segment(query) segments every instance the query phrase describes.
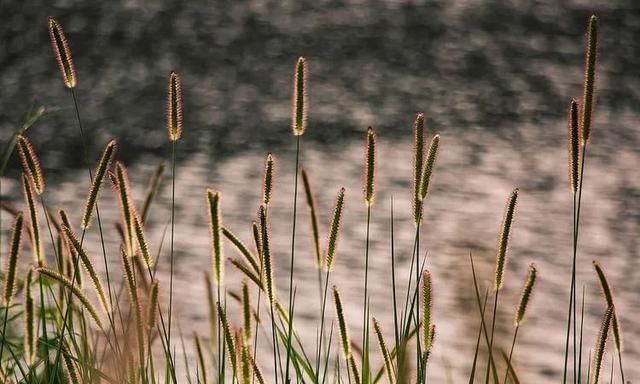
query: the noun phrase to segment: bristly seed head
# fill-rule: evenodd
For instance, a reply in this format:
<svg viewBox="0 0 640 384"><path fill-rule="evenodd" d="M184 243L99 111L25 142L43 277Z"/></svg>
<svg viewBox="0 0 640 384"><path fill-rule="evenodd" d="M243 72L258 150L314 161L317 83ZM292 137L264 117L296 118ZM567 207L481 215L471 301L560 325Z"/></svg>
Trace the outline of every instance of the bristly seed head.
<svg viewBox="0 0 640 384"><path fill-rule="evenodd" d="M274 169L274 158L271 153L268 153L265 162L264 174L263 187L263 204L268 206L271 200L273 187Z"/></svg>
<svg viewBox="0 0 640 384"><path fill-rule="evenodd" d="M585 70L583 90L582 117L582 144L586 145L589 140L591 130L594 93L595 87L597 48L597 42L598 20L596 16L592 15L589 20L588 31L588 40L585 61Z"/></svg>
<svg viewBox="0 0 640 384"><path fill-rule="evenodd" d="M431 177L439 146L440 137L437 133L432 139L429 148L426 161L423 167L422 172L420 186L420 201L423 203L427 196Z"/></svg>
<svg viewBox="0 0 640 384"><path fill-rule="evenodd" d="M169 75L168 84L167 110L168 132L170 141L178 141L181 137L183 126L183 117L182 106L183 102L182 97L181 83L179 75L172 70Z"/></svg>
<svg viewBox="0 0 640 384"><path fill-rule="evenodd" d="M267 297L268 297L270 303L274 303L275 299L275 295L273 281L273 265L270 244L269 228L268 225L267 210L265 206L261 205L259 209L259 217L261 233L260 237L261 243L261 250L264 279L266 286Z"/></svg>
<svg viewBox="0 0 640 384"><path fill-rule="evenodd" d="M568 123L569 149L569 176L570 186L573 194L577 193L577 189L579 180L579 169L580 147L580 133L578 121L578 102L573 98L570 103Z"/></svg>
<svg viewBox="0 0 640 384"><path fill-rule="evenodd" d="M431 330L432 296L432 286L431 275L429 271L425 270L422 276L422 329L423 345L426 351L430 348L430 343L431 339L430 334Z"/></svg>
<svg viewBox="0 0 640 384"><path fill-rule="evenodd" d="M522 290L519 303L517 309L514 323L516 327L520 326L523 322L528 304L530 300L532 294L536 279L537 275L537 268L535 264L531 263L529 267L528 275Z"/></svg>
<svg viewBox="0 0 640 384"><path fill-rule="evenodd" d="M364 192L365 204L369 207L373 206L375 194L375 173L376 151L376 136L372 127L367 128L366 146L365 169L365 183Z"/></svg>
<svg viewBox="0 0 640 384"><path fill-rule="evenodd" d="M300 57L296 63L294 84L293 103L293 109L292 128L295 136L301 136L304 132L306 128L307 122L308 98L307 91L307 69L306 60L304 57Z"/></svg>
<svg viewBox="0 0 640 384"><path fill-rule="evenodd" d="M15 218L13 227L11 240L9 244L9 253L8 264L5 270L4 302L7 307L11 305L14 296L16 279L16 274L18 258L20 253L23 225L24 221L22 212L18 212Z"/></svg>
<svg viewBox="0 0 640 384"><path fill-rule="evenodd" d="M519 192L517 188L513 190L508 200L506 207L498 245L498 249L496 261L495 284L496 291L502 287L504 280L504 275L509 242L510 234Z"/></svg>
<svg viewBox="0 0 640 384"><path fill-rule="evenodd" d="M344 316L344 312L343 305L340 294L336 286L333 286L333 292L335 308L337 318L341 345L344 356L347 361L351 356L351 347L349 335L348 330Z"/></svg>
<svg viewBox="0 0 640 384"><path fill-rule="evenodd" d="M207 192L207 199L209 210L210 230L212 254L213 270L217 286L222 286L223 272L223 261L222 234L222 225L220 201L221 192L208 189Z"/></svg>
<svg viewBox="0 0 640 384"><path fill-rule="evenodd" d="M114 154L116 149L116 140L111 140L106 146L99 162L86 202L84 212L82 218L81 228L84 229L88 228L91 222L95 205L97 201L99 192L103 181L111 163Z"/></svg>
<svg viewBox="0 0 640 384"><path fill-rule="evenodd" d="M316 212L315 203L313 195L309 181L307 173L303 168L301 172L306 199L307 205L309 210L314 247L316 259L315 267L322 268L322 260L320 248L319 231L319 227L318 220Z"/></svg>
<svg viewBox="0 0 640 384"><path fill-rule="evenodd" d="M75 67L73 61L70 48L61 24L53 17L49 17L48 22L48 27L53 50L66 87L71 89L75 87L77 83Z"/></svg>
<svg viewBox="0 0 640 384"><path fill-rule="evenodd" d="M412 203L414 224L417 225L422 221L422 204L420 200L420 177L421 179L425 147L424 136L424 113L418 113L413 124L414 138L414 148L413 171L413 198Z"/></svg>
<svg viewBox="0 0 640 384"><path fill-rule="evenodd" d="M592 370L592 375L591 384L599 384L603 358L606 350L606 346L611 323L614 311L614 306L609 306L605 314L604 314L600 329L598 333L593 357Z"/></svg>
<svg viewBox="0 0 640 384"><path fill-rule="evenodd" d="M44 192L45 182L41 166L35 151L30 141L23 135L19 134L16 138L16 143L18 148L18 152L22 163L24 172L29 178L33 184L37 194L40 195Z"/></svg>
<svg viewBox="0 0 640 384"><path fill-rule="evenodd" d="M604 295L608 306L614 307L612 319L612 328L616 349L621 352L623 351L623 343L621 329L619 324L618 319L613 300L613 295L612 290L607 278L606 274L603 269L597 261L593 261L593 265L598 276L601 286Z"/></svg>
<svg viewBox="0 0 640 384"><path fill-rule="evenodd" d="M336 201L333 218L331 224L329 235L327 248L325 260L326 269L330 271L333 265L337 248L337 243L341 220L344 206L344 201L345 189L346 188L342 187L339 192Z"/></svg>
<svg viewBox="0 0 640 384"><path fill-rule="evenodd" d="M36 202L34 197L33 184L27 176L23 173L22 182L23 180L23 191L29 214L30 223L29 227L30 231L32 250L34 262L38 266L43 266L45 262L44 252L40 235L39 224Z"/></svg>

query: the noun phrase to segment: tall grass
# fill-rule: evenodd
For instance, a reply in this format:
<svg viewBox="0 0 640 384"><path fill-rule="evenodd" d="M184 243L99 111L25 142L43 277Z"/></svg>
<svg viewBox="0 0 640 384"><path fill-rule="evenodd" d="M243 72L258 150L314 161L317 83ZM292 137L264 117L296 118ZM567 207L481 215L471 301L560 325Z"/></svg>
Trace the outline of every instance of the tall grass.
<svg viewBox="0 0 640 384"><path fill-rule="evenodd" d="M209 335L193 330L195 360L191 363L183 342L184 371L176 371L172 331L180 316L174 309L176 166L176 146L183 133L182 88L178 74L170 72L167 87L167 131L171 146L171 216L164 230L170 227L168 305L159 291L167 277L156 274L163 244L150 243L152 226L145 226L161 183L162 163L152 177L140 212L130 195L133 184L122 161L117 160L115 140L107 143L94 172L89 168L90 184L80 223L81 232L76 232L63 209L58 220L48 213L44 198L44 175L33 146L24 134L27 125L11 138L1 159L8 159L16 148L22 168L24 213L3 202L3 210L14 216L3 274L2 340L0 346L0 375L6 383L154 383L183 382L244 384L280 382L376 384L385 380L391 384L430 382L428 368L439 361L430 357L450 340L436 340L435 320L457 315L433 312L439 279L420 245L421 225L431 187L438 182L432 178L441 138L434 134L426 152L425 117L419 113L414 121L413 166L410 219L415 225L414 240L407 250L412 255L406 282L406 297L398 303L397 251L408 244L396 244L394 200L391 196L391 233L378 233L373 215L378 158L376 133L370 127L365 135L363 199L367 210L363 249L364 269L361 337L352 338L352 305L339 294L347 289L341 281L332 281L331 270L343 267L337 263L347 204L345 188L339 189L323 246L320 219L324 208L313 197L326 194L326 188L313 189L309 172L301 171L311 227L309 254L315 259L319 288L316 344L311 355L296 324L296 286L295 273L298 178L302 156L301 137L307 128L308 91L306 59L299 58L294 69L292 129L296 144L291 227L291 248L288 273L277 273L270 227L283 224L272 220L272 203L279 188L274 188L274 154L267 154L258 219L250 227L255 250L224 224L220 191L208 189L203 206L209 212L210 262L202 261L208 272L205 279L209 320ZM509 273L509 247L520 190L514 189L508 198L497 241L492 303L489 286L484 289L484 300L472 256L473 287L479 316L475 351L454 351L456 358L469 358L469 382L519 383L518 370L529 358L515 353L519 331L527 312L538 272L532 262L517 305L509 354L497 348L500 335L496 330L503 304L499 299ZM571 101L569 112L569 176L573 200L572 263L564 360L563 381L568 378L570 339L573 328L574 382L581 382L584 319L584 288L578 341L576 298L577 248L586 154L593 120L597 20L594 15L589 22L583 101ZM617 351L619 373L624 383L621 327L610 283L599 263L593 262L607 308L586 370L593 384L600 382L610 332ZM388 257L369 248L373 237L387 236L392 244L388 260L393 309L372 314L369 270L370 258ZM53 49L65 86L70 89L83 143L84 132L74 89L78 83L69 45L59 22L51 17L49 25ZM121 280L99 272L84 240L95 211L104 261L117 257L121 262ZM112 181L121 219L114 231L103 228L98 204L107 197L99 193L105 176ZM223 278L226 260L243 275L239 294L233 280ZM44 209L51 245L40 234L37 195ZM111 254L104 246L104 237L119 242L118 254ZM32 260L21 257L21 243L31 243ZM257 348L260 333L270 341L270 352ZM327 300L332 302L336 318L329 322L326 313ZM240 257L224 258L225 241ZM385 321L393 322L392 338L383 331ZM483 379L480 351L488 350ZM262 370L266 365L273 374L266 377ZM226 300L237 301L239 312ZM289 288L280 293L278 281ZM374 341L370 342L370 322L373 327ZM89 150L83 144L86 163Z"/></svg>

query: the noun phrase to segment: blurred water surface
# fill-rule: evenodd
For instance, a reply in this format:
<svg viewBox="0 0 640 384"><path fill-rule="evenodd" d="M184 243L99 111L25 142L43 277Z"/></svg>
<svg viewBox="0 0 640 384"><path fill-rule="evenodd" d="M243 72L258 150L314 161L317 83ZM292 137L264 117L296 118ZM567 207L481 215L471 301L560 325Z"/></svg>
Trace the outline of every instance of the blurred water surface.
<svg viewBox="0 0 640 384"><path fill-rule="evenodd" d="M309 128L303 138L302 165L309 171L319 207L322 231L326 234L335 195L341 186L347 187L346 213L333 280L342 289L352 335L360 335L366 211L361 196L364 132L372 124L379 135L378 200L373 211L371 269L372 311L391 338L390 289L390 197L394 197L396 246L400 276L407 275L414 231L410 218L411 125L415 112L425 112L429 134L440 132L442 141L420 243L434 280L437 339L430 374L432 380L460 382L468 376L479 319L474 304L468 254L474 252L485 288L491 285L496 241L505 200L515 185L522 189L499 321L498 347L509 348L513 311L529 262L537 262L540 278L527 323L521 331L514 363L524 382L544 382L561 377L571 249L571 196L567 182L565 113L570 98L581 94L584 31L589 13L597 10L601 23L597 108L587 164L578 271L579 290L586 289L585 345L590 349L605 307L590 260L598 259L607 271L616 295L616 304L626 342L627 377L634 381L640 371L632 362L640 359L639 289L638 238L640 223L638 170L640 83L640 5L631 0L611 2L572 1L506 2L494 0L437 2L347 1L232 1L171 3L58 1L52 3L30 0L0 4L2 17L0 67L0 139L7 140L32 100L60 110L45 117L29 134L40 153L48 180L47 204L66 207L78 221L87 185L71 99L63 87L48 42L45 17L55 14L64 25L76 60L79 82L77 93L93 159L109 138L119 139L119 158L130 166L135 199L142 199L148 178L157 162L170 156L164 118L166 75L173 68L182 75L185 104L185 133L178 146L176 226L176 288L178 320L187 337L192 329L208 332L202 272L210 267L204 191L207 186L222 189L224 222L250 244L250 225L260 200L260 182L264 155L271 150L277 158L277 177L271 214L279 293L286 296L290 244L295 144L290 132L291 75L297 55L309 59ZM296 270L298 328L312 351L318 310L316 279L306 209L299 209ZM154 248L159 247L169 215L171 191L167 173L147 228ZM18 164L14 159L2 184L2 195L19 205ZM118 221L117 203L106 188L100 206L106 223ZM119 271L115 232L107 224L111 271ZM227 266L228 290L239 290L238 275ZM99 241L95 230L89 233L89 247L98 259ZM160 270L166 281L168 248L165 239ZM8 228L9 219L3 214L2 229Z"/></svg>

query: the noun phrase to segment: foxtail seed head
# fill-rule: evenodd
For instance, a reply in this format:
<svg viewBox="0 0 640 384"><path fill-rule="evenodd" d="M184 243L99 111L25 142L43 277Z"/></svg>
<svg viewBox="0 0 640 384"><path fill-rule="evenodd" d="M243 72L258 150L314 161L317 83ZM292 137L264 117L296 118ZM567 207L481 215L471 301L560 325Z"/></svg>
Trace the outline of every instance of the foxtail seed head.
<svg viewBox="0 0 640 384"><path fill-rule="evenodd" d="M116 192L118 195L122 214L125 239L125 247L127 255L132 256L134 249L134 239L133 208L130 197L128 172L125 166L122 162L118 161L116 163L115 184Z"/></svg>
<svg viewBox="0 0 640 384"><path fill-rule="evenodd" d="M333 286L333 292L336 315L337 317L339 330L340 340L341 345L344 356L347 361L351 356L351 349L350 340L346 323L344 316L343 304L338 290L336 286Z"/></svg>
<svg viewBox="0 0 640 384"><path fill-rule="evenodd" d="M9 244L9 253L8 264L5 270L5 275L4 298L5 306L10 306L14 297L16 277L17 263L20 251L21 245L23 222L23 213L19 211L15 218L13 227L11 240Z"/></svg>
<svg viewBox="0 0 640 384"><path fill-rule="evenodd" d="M94 306L85 294L78 288L76 284L72 284L71 281L56 271L45 267L41 267L36 269L35 269L38 273L54 280L61 284L67 289L69 289L87 311L96 324L100 329L104 329L101 321L97 311Z"/></svg>
<svg viewBox="0 0 640 384"><path fill-rule="evenodd" d="M519 303L517 309L515 317L514 325L517 327L523 323L527 307L532 294L536 279L537 275L537 268L535 264L531 263L529 267L528 275L522 290Z"/></svg>
<svg viewBox="0 0 640 384"><path fill-rule="evenodd" d="M292 128L295 136L301 136L304 132L306 128L307 122L308 96L307 93L307 69L306 60L304 57L300 57L296 63L294 84L293 101L293 107Z"/></svg>
<svg viewBox="0 0 640 384"><path fill-rule="evenodd" d="M345 188L344 187L340 189L336 202L333 218L331 223L326 254L325 262L327 270L331 270L333 265L337 248L337 243L341 220L343 211L344 203Z"/></svg>
<svg viewBox="0 0 640 384"><path fill-rule="evenodd" d="M41 166L36 153L30 141L26 137L19 133L16 138L16 143L18 148L18 152L21 160L24 172L31 181L37 194L40 195L44 192L45 186L45 182Z"/></svg>
<svg viewBox="0 0 640 384"><path fill-rule="evenodd" d="M264 280L266 287L267 296L270 303L274 303L275 299L273 280L273 265L270 244L269 228L268 225L267 211L265 206L261 204L259 211L259 216L261 232L261 245Z"/></svg>
<svg viewBox="0 0 640 384"><path fill-rule="evenodd" d="M504 280L504 275L509 242L510 234L514 215L519 191L516 187L511 194L507 202L500 236L498 244L498 249L496 261L495 284L496 291L502 287Z"/></svg>
<svg viewBox="0 0 640 384"><path fill-rule="evenodd" d="M183 124L182 103L183 105L180 76L172 70L169 75L168 82L167 113L168 134L171 141L176 141L180 139L182 134Z"/></svg>
<svg viewBox="0 0 640 384"><path fill-rule="evenodd" d="M63 225L63 230L70 246L81 261L85 269L89 275L103 308L107 314L111 312L111 306L102 284L99 276L94 266L92 261L82 246L81 242L77 236L71 229ZM73 276L73 271L70 275Z"/></svg>
<svg viewBox="0 0 640 384"><path fill-rule="evenodd" d="M77 83L75 67L73 61L70 48L61 24L53 17L49 17L48 22L48 28L53 50L66 87L71 89L75 87Z"/></svg>
<svg viewBox="0 0 640 384"><path fill-rule="evenodd" d="M150 331L155 327L156 323L156 318L158 310L158 304L159 284L157 279L152 282L150 291L148 304L147 323L147 330Z"/></svg>
<svg viewBox="0 0 640 384"><path fill-rule="evenodd" d="M271 153L268 153L265 162L264 176L263 185L263 194L262 203L267 206L268 206L271 200L272 194L273 185L274 169L274 159Z"/></svg>
<svg viewBox="0 0 640 384"><path fill-rule="evenodd" d="M427 351L430 344L431 321L432 303L432 286L431 275L429 271L425 270L422 276L422 328L423 346Z"/></svg>
<svg viewBox="0 0 640 384"><path fill-rule="evenodd" d="M116 149L116 140L111 140L106 146L103 152L96 171L86 202L84 212L82 218L81 228L84 229L88 228L91 222L94 208L97 201L99 192L103 181L111 163L114 154Z"/></svg>
<svg viewBox="0 0 640 384"><path fill-rule="evenodd" d="M39 222L36 204L34 196L33 185L29 178L23 173L23 190L26 204L28 209L30 221L29 227L30 231L33 256L34 263L39 266L44 266L45 261L39 228Z"/></svg>
<svg viewBox="0 0 640 384"><path fill-rule="evenodd" d="M365 182L364 193L365 203L369 208L374 204L375 186L375 172L376 150L376 136L372 127L369 127L367 131L366 143L365 172Z"/></svg>
<svg viewBox="0 0 640 384"><path fill-rule="evenodd" d="M614 311L614 306L609 306L602 320L600 329L597 336L592 366L592 375L591 384L598 384L600 379L600 374L602 366L602 362L606 349L607 340L612 319Z"/></svg>
<svg viewBox="0 0 640 384"><path fill-rule="evenodd" d="M140 215L133 213L133 220L136 239L146 267L150 268L153 265L152 258L144 232L143 225L139 216Z"/></svg>
<svg viewBox="0 0 640 384"><path fill-rule="evenodd" d="M125 280L127 285L131 306L134 311L138 345L138 349L140 361L140 364L144 364L144 356L146 345L144 340L145 338L145 327L143 322L141 305L138 298L136 281L135 280L134 271L131 263L131 259L122 248L121 253L121 258Z"/></svg>
<svg viewBox="0 0 640 384"><path fill-rule="evenodd" d="M375 331L377 337L383 360L385 369L389 383L390 384L394 384L394 371L390 354L387 345L385 341L379 324L377 320L373 318L374 331Z"/></svg>
<svg viewBox="0 0 640 384"><path fill-rule="evenodd" d="M600 265L597 261L593 261L593 264L599 279L603 293L605 297L608 306L614 307L612 318L612 330L614 338L615 346L618 351L622 352L623 348L623 343L621 329L618 320L614 305L613 298L612 290L608 281L606 274Z"/></svg>
<svg viewBox="0 0 640 384"><path fill-rule="evenodd" d="M416 226L422 221L422 204L420 200L420 177L421 179L425 147L424 136L424 113L418 113L413 124L414 138L414 148L413 171L413 199L412 203L414 223Z"/></svg>
<svg viewBox="0 0 640 384"><path fill-rule="evenodd" d="M322 260L320 247L319 232L319 227L318 220L315 207L315 202L306 171L302 168L301 174L302 176L307 205L309 210L314 247L316 259L316 267L321 268L322 266Z"/></svg>
<svg viewBox="0 0 640 384"><path fill-rule="evenodd" d="M570 186L573 194L576 194L579 178L579 172L580 144L580 140L579 136L580 134L578 120L578 105L576 100L572 99L570 103L568 124L569 136L569 176Z"/></svg>
<svg viewBox="0 0 640 384"><path fill-rule="evenodd" d="M427 196L430 180L437 155L440 139L440 137L437 133L432 139L428 151L427 158L423 167L422 172L420 186L420 198L421 202L425 200Z"/></svg>
<svg viewBox="0 0 640 384"><path fill-rule="evenodd" d="M249 288L246 281L243 280L242 285L242 296L243 318L244 322L243 323L243 336L245 341L248 342L251 340L252 333L251 324L251 304L250 299Z"/></svg>
<svg viewBox="0 0 640 384"><path fill-rule="evenodd" d="M223 332L224 339L228 349L230 359L233 368L233 372L237 372L236 369L236 365L237 359L235 358L236 352L236 346L231 327L227 317L226 312L219 302L217 302L218 315L221 325Z"/></svg>
<svg viewBox="0 0 640 384"><path fill-rule="evenodd" d="M31 289L33 270L29 268L24 284L24 290L25 294L24 301L25 325L24 340L24 349L25 359L30 367L33 364L36 353L35 325L34 314L34 308L33 297Z"/></svg>
<svg viewBox="0 0 640 384"><path fill-rule="evenodd" d="M588 143L591 130L593 106L594 93L596 77L597 38L598 24L598 20L596 16L592 15L589 20L588 31L588 40L585 61L585 70L583 90L582 117L582 144L585 145Z"/></svg>
<svg viewBox="0 0 640 384"><path fill-rule="evenodd" d="M210 228L212 254L213 270L217 286L222 286L223 272L223 263L222 232L222 226L220 200L221 192L208 189L207 192L207 198L209 210Z"/></svg>

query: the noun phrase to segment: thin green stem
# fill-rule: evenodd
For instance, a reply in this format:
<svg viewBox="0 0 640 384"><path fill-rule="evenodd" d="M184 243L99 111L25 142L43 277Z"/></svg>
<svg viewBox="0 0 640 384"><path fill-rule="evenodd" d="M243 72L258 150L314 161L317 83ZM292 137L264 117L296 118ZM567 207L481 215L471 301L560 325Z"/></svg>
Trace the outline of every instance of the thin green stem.
<svg viewBox="0 0 640 384"><path fill-rule="evenodd" d="M497 313L497 307L499 296L500 289L496 289L495 293L493 310L492 323L490 339L489 344L489 361L491 361L493 357L493 344L494 338L495 328ZM491 364L488 364L486 373L485 382L487 384L489 383L489 377L491 369Z"/></svg>

